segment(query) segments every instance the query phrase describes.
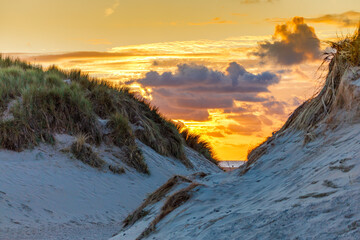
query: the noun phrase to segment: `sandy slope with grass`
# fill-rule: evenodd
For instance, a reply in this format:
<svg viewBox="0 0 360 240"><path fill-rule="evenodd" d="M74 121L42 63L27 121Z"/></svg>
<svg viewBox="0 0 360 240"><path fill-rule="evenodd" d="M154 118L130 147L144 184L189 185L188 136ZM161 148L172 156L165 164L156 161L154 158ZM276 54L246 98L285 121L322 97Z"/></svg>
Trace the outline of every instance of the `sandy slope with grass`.
<svg viewBox="0 0 360 240"><path fill-rule="evenodd" d="M79 70L63 71L55 67L44 70L40 67L0 56L0 222L0 239L107 239L120 229L121 221L139 205L146 196L164 183L170 177L176 174L188 175L201 171L213 173L223 172L216 166L210 146L195 134L181 133L175 124L161 115L157 109L125 88L114 87L83 74Z"/></svg>
<svg viewBox="0 0 360 240"><path fill-rule="evenodd" d="M240 176L240 171L235 171L226 177L222 175L206 177L198 182L204 185L196 188L192 193L192 198L169 214L156 225L156 230L144 239L276 239L359 239L360 233L360 124L344 125L332 131L320 132L317 139L305 146L303 144L304 137L302 133L292 133L273 141L274 146L265 154L257 162L246 174ZM160 213L163 202L147 207L150 213L132 226L124 228L113 240L136 239Z"/></svg>
<svg viewBox="0 0 360 240"><path fill-rule="evenodd" d="M141 174L121 161L117 155L121 152L119 148L102 145L93 150L108 164L116 164L124 168L125 174L115 174L106 168L99 170L81 162L66 151L75 138L68 135L56 135L56 142L54 146L43 144L31 150L26 150L19 153L6 150L0 150L0 239L106 239L110 237L120 229L121 221L140 204L147 194L151 192L164 183L170 177L175 174L188 175L198 171L219 172L218 168L192 149L188 148L185 149L188 159L194 164L194 169L189 169L176 159L162 156L144 144L138 142L150 171L151 175Z"/></svg>
<svg viewBox="0 0 360 240"><path fill-rule="evenodd" d="M248 162L229 174L222 173L215 164L211 149L198 136L176 128L174 124L160 115L157 110L125 89L115 89L104 84L100 84L75 71L67 73L52 67L46 71L20 62L0 59L0 96L4 99L0 104L3 114L0 125L0 239L109 239L116 240L133 239L359 239L360 235L360 59L360 30L356 34L331 45L335 50L328 54L329 67L322 91L295 110L281 129L249 153ZM70 79L70 83L65 82L61 79Z"/></svg>
<svg viewBox="0 0 360 240"><path fill-rule="evenodd" d="M111 240L139 239L282 239L360 239L360 87L360 27L356 34L330 45L336 50L329 54L329 67L323 88L317 95L302 104L289 118L282 128L249 153L248 160L243 166L227 175L212 175L193 180L191 184L197 184L191 189L189 183L179 189L173 188L160 200L148 205L143 209L148 213L130 224L125 223L118 235Z"/></svg>

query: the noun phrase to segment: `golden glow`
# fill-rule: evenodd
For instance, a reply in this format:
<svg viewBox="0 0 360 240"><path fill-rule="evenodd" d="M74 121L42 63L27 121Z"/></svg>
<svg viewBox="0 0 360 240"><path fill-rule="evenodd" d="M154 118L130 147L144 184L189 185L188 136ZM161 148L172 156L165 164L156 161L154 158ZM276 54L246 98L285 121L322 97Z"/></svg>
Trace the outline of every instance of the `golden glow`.
<svg viewBox="0 0 360 240"><path fill-rule="evenodd" d="M256 4L246 4L242 1L212 1L207 0L179 1L115 0L93 1L84 5L84 1L49 1L45 0L27 1L18 0L10 1L0 0L0 27L2 34L0 41L0 52L46 66L56 64L65 69L78 68L95 77L117 84L141 78L149 71L164 72L175 72L178 64L195 63L219 71L225 71L229 63L234 61L244 66L246 70L254 74L266 71L281 72L281 81L277 84L269 87L269 92L261 92L258 96L285 104L280 111L265 107L261 102L243 101L233 101L239 112L227 112L223 109L207 109L208 119L203 121L186 118L183 113L175 112L168 109L159 109L165 116L181 122L211 142L220 160L244 160L248 150L263 140L281 126L291 112L300 102L314 94L320 84L318 68L319 61L310 62L291 66L281 66L270 63L263 64L258 57L251 54L259 42L271 40L275 24L287 22L293 16L304 16L305 22L313 26L319 39L324 40L334 39L338 33L348 33L352 31L354 21L360 14L360 6L357 0L344 0L338 5L335 1L321 0L317 1L309 0L298 1L294 0L272 1L260 1ZM133 82L128 86L149 101L155 101L153 89Z"/></svg>
<svg viewBox="0 0 360 240"><path fill-rule="evenodd" d="M92 75L114 83L119 83L143 77L145 73L151 70L159 72L174 71L179 63L193 63L202 64L208 67L222 71L226 68L229 62L236 61L242 64L249 71L256 73L268 70L284 70L283 66L264 65L260 68L253 63L259 61L248 55L259 39L270 39L270 36L245 36L245 37L214 41L207 40L183 42L170 42L128 46L112 48L108 53L116 55L92 56L88 54L74 53L66 56L60 55L20 56L32 62L41 63L46 66L54 63L65 68L79 68ZM246 109L251 109L251 113L240 114L232 113L224 113L224 109L208 109L209 119L205 121L199 121L183 119L177 114L160 110L166 116L182 123L193 131L201 134L205 140L210 141L217 155L220 160L245 160L249 149L264 141L274 130L279 129L289 114L296 106L291 104L286 107L285 114L279 115L272 115L265 111L261 103L234 101L234 106ZM315 63L296 66L296 71L289 67L289 73L283 73L281 83L270 87L270 92L258 95L266 97L274 94L278 101L291 102L295 96L301 101L312 95L317 83L312 80L319 64ZM128 86L149 101L153 100L152 89L143 87L136 82Z"/></svg>

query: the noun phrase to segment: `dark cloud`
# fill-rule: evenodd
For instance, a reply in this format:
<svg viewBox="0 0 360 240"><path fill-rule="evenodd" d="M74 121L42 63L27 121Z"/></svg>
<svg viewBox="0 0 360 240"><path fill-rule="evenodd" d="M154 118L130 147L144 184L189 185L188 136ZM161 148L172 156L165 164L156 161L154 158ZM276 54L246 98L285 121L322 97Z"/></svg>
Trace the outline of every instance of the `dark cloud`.
<svg viewBox="0 0 360 240"><path fill-rule="evenodd" d="M251 113L240 113L242 114L231 115L226 118L231 119L237 123L235 124L231 124L228 126L228 130L233 134L250 135L257 132L261 131L263 120L262 121L262 116L257 116ZM268 124L269 122L268 121L264 124Z"/></svg>
<svg viewBox="0 0 360 240"><path fill-rule="evenodd" d="M273 37L273 42L267 41L259 44L258 50L254 52L254 54L263 58L267 58L275 61L280 64L287 65L298 64L308 60L314 60L320 58L320 41L317 37L313 28L304 23L304 18L300 17L294 17L293 19L285 24L277 25Z"/></svg>
<svg viewBox="0 0 360 240"><path fill-rule="evenodd" d="M261 131L261 125L251 125L249 126L237 124L230 124L229 123L228 128L232 133L234 133L242 135L251 135L255 132L257 132Z"/></svg>
<svg viewBox="0 0 360 240"><path fill-rule="evenodd" d="M145 78L136 81L142 84L151 87L167 87L178 86L191 85L193 86L207 84L214 84L219 82L223 80L224 74L218 71L214 71L202 65L197 65L181 64L177 66L177 71L174 75L172 72L165 72L161 74L155 71L151 71L146 74Z"/></svg>
<svg viewBox="0 0 360 240"><path fill-rule="evenodd" d="M247 113L243 114L239 114L234 116L228 117L234 120L238 123L242 125L247 125L245 126L254 125L261 125L261 122L258 116L255 115L250 113Z"/></svg>
<svg viewBox="0 0 360 240"><path fill-rule="evenodd" d="M190 120L199 121L205 121L209 119L209 114L207 110L208 109L190 108L179 107L171 101L171 98L166 98L159 96L155 93L154 92L153 97L152 104L160 108L161 112L166 114L169 118L174 119Z"/></svg>
<svg viewBox="0 0 360 240"><path fill-rule="evenodd" d="M298 68L297 68L293 70L293 73L299 76L300 78L305 79L310 79L310 77L300 69Z"/></svg>
<svg viewBox="0 0 360 240"><path fill-rule="evenodd" d="M286 103L274 100L269 101L265 102L262 104L265 110L265 113L269 115L284 115L285 113L285 109Z"/></svg>
<svg viewBox="0 0 360 240"><path fill-rule="evenodd" d="M224 72L214 70L202 65L190 64L181 64L177 66L177 70L173 73L169 72L160 73L153 71L146 73L144 78L130 81L129 84L136 82L144 87L151 88L152 90L153 103L169 116L173 118L181 112L182 116L188 116L193 119L193 114L195 110L201 112L201 117L205 117L208 109L222 109L226 111L242 111L234 106L234 100L250 102L263 102L268 99L258 96L259 93L268 92L268 86L278 83L280 79L279 75L267 71L257 74L250 73L242 66L232 61ZM188 114L183 114L187 112L193 112Z"/></svg>
<svg viewBox="0 0 360 240"><path fill-rule="evenodd" d="M176 99L175 103L176 103L177 106L185 108L189 108L194 109L192 108L199 109L210 109L219 108L217 109L224 108L228 108L233 106L233 99L229 98L215 99L217 98L208 97L190 98L186 98L184 97Z"/></svg>
<svg viewBox="0 0 360 240"><path fill-rule="evenodd" d="M273 123L270 119L265 116L261 116L259 117L261 121L261 122L265 124L266 125L270 126L274 124Z"/></svg>
<svg viewBox="0 0 360 240"><path fill-rule="evenodd" d="M304 19L308 22L321 23L323 23L337 25L339 25L345 27L353 27L359 24L360 20L360 12L353 11L349 11L339 14L329 14L323 15L319 17L313 18L308 18Z"/></svg>
<svg viewBox="0 0 360 240"><path fill-rule="evenodd" d="M169 72L165 72L161 74L155 71L148 72L144 78L135 81L147 87L177 87L181 86L186 87L189 91L202 92L212 92L212 91L228 93L229 92L263 92L267 91L267 86L278 83L279 79L278 75L267 71L259 74L253 74L248 72L240 65L238 63L232 62L226 70L226 73L210 69L202 65L190 64L181 64L177 66L177 70L175 73Z"/></svg>
<svg viewBox="0 0 360 240"><path fill-rule="evenodd" d="M224 134L231 135L234 133L231 131L226 127L222 125L217 125L219 126L216 126L217 131L220 131L224 133Z"/></svg>
<svg viewBox="0 0 360 240"><path fill-rule="evenodd" d="M248 111L248 109L241 107L234 107L230 109L226 109L225 108L224 113L243 113Z"/></svg>
<svg viewBox="0 0 360 240"><path fill-rule="evenodd" d="M239 101L252 101L250 102L259 101L264 101L258 99L262 99L257 97L255 98L248 97L247 98L246 93L253 93L266 92L268 91L267 86L245 86L247 85L239 86L234 86L228 85L230 86L219 86L219 88L215 88L212 86L199 86L186 88L185 91L190 92L201 93L199 92L208 93L213 93L211 92L220 93L225 93L229 94L234 93L244 93L243 95L239 95Z"/></svg>
<svg viewBox="0 0 360 240"><path fill-rule="evenodd" d="M292 105L295 106L299 106L305 101L297 97L293 97L292 101Z"/></svg>

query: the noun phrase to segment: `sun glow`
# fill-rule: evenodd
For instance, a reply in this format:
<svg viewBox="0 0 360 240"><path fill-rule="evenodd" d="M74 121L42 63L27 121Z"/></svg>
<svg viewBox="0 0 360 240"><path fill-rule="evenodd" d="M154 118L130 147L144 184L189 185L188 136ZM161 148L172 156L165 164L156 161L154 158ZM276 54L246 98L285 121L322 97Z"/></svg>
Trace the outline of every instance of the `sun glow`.
<svg viewBox="0 0 360 240"><path fill-rule="evenodd" d="M111 4L99 1L85 10L78 2L66 0L59 2L40 1L42 6L47 9L46 13L39 8L34 9L30 1L25 1L20 5L9 1L6 6L17 11L1 11L3 36L0 40L1 52L47 67L55 64L64 69L78 69L115 86L127 86L140 97L159 107L159 111L166 117L182 124L211 142L220 160L245 160L248 149L262 141L282 125L292 111L303 101L315 93L322 79L317 68L321 61L314 52L326 49L324 41L336 38L339 32L346 34L352 31L360 10L355 8L352 0L342 0L342 9L333 9L325 0L313 1L307 0L300 6L294 7L293 1L283 1L280 6L277 1L253 1L253 5L241 1L207 1L205 5L201 1L179 2L122 1ZM330 14L319 13L319 8L326 5ZM36 12L29 15L30 7ZM42 38L45 31L48 39Z"/></svg>
<svg viewBox="0 0 360 240"><path fill-rule="evenodd" d="M179 64L199 64L220 72L225 71L229 63L233 61L239 62L252 73L256 74L268 70L273 72L275 65L262 65L261 68L253 64L257 62L250 54L253 50L257 40L264 37L250 37L235 38L230 40L208 41L171 42L129 46L113 48L104 54L96 53L75 53L64 58L64 54L30 56L25 56L27 60L48 66L55 63L61 67L69 69L78 68L91 75L119 86L130 81L143 78L150 71L155 71L160 74L166 72L174 72ZM220 160L245 160L249 147L257 144L262 141L274 131L274 129L279 128L288 115L297 105L290 104L295 96L304 99L304 93L313 88L313 84L307 79L299 78L294 75L294 71L290 67L288 71L282 74L282 82L271 87L271 92L260 93L256 96L265 99L271 99L272 92L277 92L277 98L270 101L278 101L282 110L277 114L270 113L270 107L264 107L262 102L255 101L233 100L233 107L236 111L217 108L201 110L204 116L197 120L191 114L184 118L182 112L177 113L170 109L160 107L160 112L176 122L180 122L192 131L201 134L204 139L210 142ZM159 105L154 96L154 92L151 86L146 87L135 81L127 85L132 91L155 105ZM304 82L305 84L297 88L290 87L289 83ZM302 71L312 72L315 68L308 68ZM197 109L191 109L196 113Z"/></svg>

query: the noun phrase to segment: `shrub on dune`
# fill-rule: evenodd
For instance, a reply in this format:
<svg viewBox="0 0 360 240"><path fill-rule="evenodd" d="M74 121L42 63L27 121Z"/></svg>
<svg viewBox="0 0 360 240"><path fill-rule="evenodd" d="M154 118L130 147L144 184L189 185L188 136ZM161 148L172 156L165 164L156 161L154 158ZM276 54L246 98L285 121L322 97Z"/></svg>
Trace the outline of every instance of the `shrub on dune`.
<svg viewBox="0 0 360 240"><path fill-rule="evenodd" d="M115 145L121 147L125 145L130 145L134 143L135 143L135 138L132 131L131 126L130 128L128 119L121 114L117 112L111 116L108 123L108 127L112 129L113 132L112 132L111 136L113 141Z"/></svg>
<svg viewBox="0 0 360 240"><path fill-rule="evenodd" d="M37 136L25 125L21 122L17 120L12 120L8 121L0 121L0 146L3 148L15 151L20 151L25 147L23 146L28 146L31 144L35 145L37 141ZM38 134L36 135L40 135L42 134Z"/></svg>
<svg viewBox="0 0 360 240"><path fill-rule="evenodd" d="M74 136L80 133L86 134L90 142L98 144L103 142L101 128L96 118L109 119L115 132L112 136L113 143L126 149L125 154L129 159L127 164L146 174L148 170L140 149L137 148L135 138L137 138L160 154L177 158L187 167L193 167L184 152L183 139L172 122L160 114L157 108L151 106L147 101L132 93L128 88L111 85L107 82L96 80L78 70L64 71L54 66L49 67L46 71L39 67L14 59L0 57L0 108L0 147L19 151L25 148L35 146L41 142L54 142L53 134L62 133ZM5 113L11 113L11 120L1 117ZM10 134L12 125L14 129L14 134ZM131 129L130 124L134 126L134 133Z"/></svg>
<svg viewBox="0 0 360 240"><path fill-rule="evenodd" d="M201 138L199 134L192 132L189 131L189 129L184 129L179 126L178 127L178 128L184 140L187 145L188 146L201 154L206 158L215 164L218 165L218 161L216 159L215 154L209 142Z"/></svg>
<svg viewBox="0 0 360 240"><path fill-rule="evenodd" d="M89 145L86 144L87 136L82 134L81 134L77 136L76 141L72 144L70 149L72 154L78 159L84 163L91 166L92 167L97 168L101 168L105 165L105 161L100 158L92 149Z"/></svg>
<svg viewBox="0 0 360 240"><path fill-rule="evenodd" d="M56 132L74 134L84 132L89 135L89 139L96 143L100 143L100 134L90 102L86 99L77 85L68 86L64 84L61 86L54 87L40 86L41 87L31 86L23 90L22 95L22 101L14 113L14 117L21 119L33 129L38 131L45 130L52 132Z"/></svg>
<svg viewBox="0 0 360 240"><path fill-rule="evenodd" d="M135 137L129 124L129 120L119 113L114 113L116 114L111 115L110 119L108 123L108 127L112 129L111 137L113 142L116 146L123 147L125 152L125 163L130 166L134 168L140 172L148 174L149 172L148 167L145 161L141 151L138 147L136 143Z"/></svg>

